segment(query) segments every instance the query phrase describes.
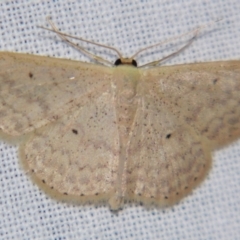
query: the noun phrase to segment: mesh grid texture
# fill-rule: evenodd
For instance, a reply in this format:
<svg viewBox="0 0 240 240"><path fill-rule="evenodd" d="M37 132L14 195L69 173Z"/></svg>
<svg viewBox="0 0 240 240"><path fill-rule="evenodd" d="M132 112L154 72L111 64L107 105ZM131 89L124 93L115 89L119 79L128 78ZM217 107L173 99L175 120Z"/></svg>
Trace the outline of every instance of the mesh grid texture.
<svg viewBox="0 0 240 240"><path fill-rule="evenodd" d="M98 207L92 206L73 206L52 200L34 185L22 168L17 153L17 148L0 141L0 239L87 239L200 239L211 239L222 240L239 239L240 231L240 141L235 142L229 146L214 153L213 167L206 181L189 196L180 203L171 208L146 210L143 206L126 205L124 209L116 214L112 213L107 206ZM139 49L146 46L188 31L196 27L220 18L222 19L197 39L192 46L174 58L169 60L166 64L172 64L219 60L240 59L240 0L217 0L213 1L175 0L144 0L140 1L114 0L81 0L76 1L53 0L45 1L15 0L15 1L0 1L0 51L14 51L91 61L87 57L63 43L53 34L38 28L37 25L46 25L45 16L51 16L53 21L62 31L116 47L126 56L130 56ZM157 51L151 50L139 61L146 62L160 58L164 55L163 48ZM96 47L91 48L114 62L114 57L103 50L99 51Z"/></svg>

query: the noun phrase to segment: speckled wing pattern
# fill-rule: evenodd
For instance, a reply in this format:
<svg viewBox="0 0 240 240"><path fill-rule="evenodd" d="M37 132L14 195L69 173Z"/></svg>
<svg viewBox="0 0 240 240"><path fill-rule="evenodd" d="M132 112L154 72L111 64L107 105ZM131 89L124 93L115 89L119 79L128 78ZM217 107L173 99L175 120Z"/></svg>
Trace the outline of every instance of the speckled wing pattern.
<svg viewBox="0 0 240 240"><path fill-rule="evenodd" d="M220 146L240 137L240 61L217 62L142 69L126 66L112 68L79 62L23 54L7 53L0 53L0 128L4 134L14 137L24 135L20 151L24 164L38 184L52 195L65 199L75 199L83 202L107 200L112 209L119 209L125 200L133 200L162 205L169 205L179 200L193 189L206 176L211 164L211 151Z"/></svg>
<svg viewBox="0 0 240 240"><path fill-rule="evenodd" d="M240 136L240 61L231 61L227 62L219 62L191 64L156 68L142 71L141 92L142 100L137 115L129 149L131 159L127 168L127 180L128 192L132 198L148 203L149 201L156 202L162 205L168 205L175 202L188 193L199 183L204 179L211 165L211 151L224 144L229 143Z"/></svg>
<svg viewBox="0 0 240 240"><path fill-rule="evenodd" d="M74 111L89 100L88 96L93 97L97 95L109 87L111 74L111 68L95 66L90 64L79 63L78 61L71 61L64 59L60 59L22 54L3 52L0 55L0 78L1 82L0 89L1 104L0 111L0 128L6 133L13 136L17 136L34 130L35 129L57 120L67 112ZM101 76L96 73L103 71Z"/></svg>

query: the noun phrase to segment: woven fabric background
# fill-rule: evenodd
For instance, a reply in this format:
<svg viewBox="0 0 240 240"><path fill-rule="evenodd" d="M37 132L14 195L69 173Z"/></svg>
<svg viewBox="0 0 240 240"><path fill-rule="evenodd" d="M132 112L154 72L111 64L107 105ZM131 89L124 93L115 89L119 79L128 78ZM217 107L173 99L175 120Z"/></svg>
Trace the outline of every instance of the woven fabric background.
<svg viewBox="0 0 240 240"><path fill-rule="evenodd" d="M170 208L147 210L144 206L125 205L124 209L116 214L110 211L108 206L95 207L94 205L76 206L58 202L50 198L35 185L21 167L17 152L18 147L0 141L0 239L52 239L56 240L69 239L159 239L163 240L168 239L227 240L240 239L240 140L213 153L213 167L207 179L193 193L178 204ZM218 19L223 19L207 29L188 49L166 63L173 64L220 60L240 59L240 0L144 0L140 1L116 0L57 0L41 1L19 0L9 1L1 0L0 5L0 51L13 51L76 59L83 61L91 61L87 57L62 42L53 34L37 27L37 25L46 25L45 16L51 16L53 21L62 31L89 39L118 48L126 56L130 56L139 49L149 45L180 34ZM165 55L164 47L159 50L151 50L141 58L139 62L146 62L161 58ZM114 57L102 52L109 60L114 61ZM93 50L99 52L95 46Z"/></svg>

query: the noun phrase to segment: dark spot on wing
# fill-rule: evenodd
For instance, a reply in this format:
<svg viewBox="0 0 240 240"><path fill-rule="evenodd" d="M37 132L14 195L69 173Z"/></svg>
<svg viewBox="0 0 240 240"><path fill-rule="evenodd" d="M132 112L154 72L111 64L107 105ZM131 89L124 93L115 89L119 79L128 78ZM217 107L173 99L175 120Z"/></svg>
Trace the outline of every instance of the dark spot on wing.
<svg viewBox="0 0 240 240"><path fill-rule="evenodd" d="M218 80L217 78L213 80L213 84L216 84Z"/></svg>
<svg viewBox="0 0 240 240"><path fill-rule="evenodd" d="M168 140L171 136L171 134L167 134L166 137Z"/></svg>
<svg viewBox="0 0 240 240"><path fill-rule="evenodd" d="M77 135L78 133L79 132L75 129L72 129L72 132Z"/></svg>
<svg viewBox="0 0 240 240"><path fill-rule="evenodd" d="M33 78L33 73L31 72L29 72L29 77L32 78Z"/></svg>

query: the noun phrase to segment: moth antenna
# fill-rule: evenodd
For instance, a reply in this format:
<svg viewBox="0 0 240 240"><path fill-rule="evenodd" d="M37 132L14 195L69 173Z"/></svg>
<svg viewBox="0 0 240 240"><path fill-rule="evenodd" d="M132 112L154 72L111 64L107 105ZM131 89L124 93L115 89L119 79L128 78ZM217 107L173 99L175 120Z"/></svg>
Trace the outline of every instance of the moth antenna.
<svg viewBox="0 0 240 240"><path fill-rule="evenodd" d="M113 65L113 63L97 55L93 54L82 47L70 41L67 37L78 40L88 43L105 48L106 48L115 52L119 57L121 59L123 58L122 55L116 48L107 46L103 44L98 43L85 39L78 37L72 36L72 35L60 32L51 20L50 17L46 17L46 21L49 23L52 28L52 29L45 27L41 26L37 26L40 28L56 33L62 40L66 42L71 46L77 49L85 54L91 58L98 62L101 62L109 65Z"/></svg>
<svg viewBox="0 0 240 240"><path fill-rule="evenodd" d="M168 39L163 41L159 43L157 43L141 49L134 54L131 58L133 58L133 59L142 52L146 51L149 49L156 47L161 46L174 40L190 34L193 33L194 35L190 41L185 45L181 48L175 52L159 60L148 63L140 66L140 67L153 66L157 65L161 62L180 53L180 52L184 50L192 44L199 34L201 30L214 24L222 20L223 19L218 19L216 20L211 22L204 25L198 27L192 30L179 35Z"/></svg>

